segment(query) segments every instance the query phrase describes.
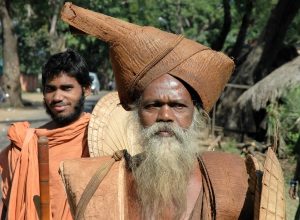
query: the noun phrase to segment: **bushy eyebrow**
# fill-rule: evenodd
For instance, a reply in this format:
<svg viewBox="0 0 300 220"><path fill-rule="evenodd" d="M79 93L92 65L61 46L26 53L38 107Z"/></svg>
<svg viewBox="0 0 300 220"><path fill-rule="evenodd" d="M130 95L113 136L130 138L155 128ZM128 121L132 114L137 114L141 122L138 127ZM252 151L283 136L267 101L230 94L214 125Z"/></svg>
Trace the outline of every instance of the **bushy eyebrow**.
<svg viewBox="0 0 300 220"><path fill-rule="evenodd" d="M74 84L63 84L58 87L73 87L74 87ZM45 86L50 87L57 87L57 86L54 85L49 83L50 84L46 84Z"/></svg>
<svg viewBox="0 0 300 220"><path fill-rule="evenodd" d="M74 87L74 85L72 84L62 84L64 85L59 86L63 88L68 87Z"/></svg>
<svg viewBox="0 0 300 220"><path fill-rule="evenodd" d="M156 99L152 100L146 100L141 102L145 105L146 104L153 104L151 103L156 104L187 104L187 101L184 99L179 99L171 100L166 102Z"/></svg>

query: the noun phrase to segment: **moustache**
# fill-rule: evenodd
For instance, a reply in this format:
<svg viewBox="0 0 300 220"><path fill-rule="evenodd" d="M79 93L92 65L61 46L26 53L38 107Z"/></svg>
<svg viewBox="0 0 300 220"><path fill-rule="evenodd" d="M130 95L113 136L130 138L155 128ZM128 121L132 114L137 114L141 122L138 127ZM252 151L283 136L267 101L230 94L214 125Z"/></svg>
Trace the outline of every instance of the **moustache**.
<svg viewBox="0 0 300 220"><path fill-rule="evenodd" d="M51 102L50 105L52 107L59 107L66 106L66 103L65 103L61 101L62 102Z"/></svg>
<svg viewBox="0 0 300 220"><path fill-rule="evenodd" d="M177 125L173 123L167 122L158 122L147 128L144 128L144 130L149 138L153 138L158 136L157 135L161 132L167 132L171 134L173 136L180 141L182 141L182 138L188 129L182 128Z"/></svg>

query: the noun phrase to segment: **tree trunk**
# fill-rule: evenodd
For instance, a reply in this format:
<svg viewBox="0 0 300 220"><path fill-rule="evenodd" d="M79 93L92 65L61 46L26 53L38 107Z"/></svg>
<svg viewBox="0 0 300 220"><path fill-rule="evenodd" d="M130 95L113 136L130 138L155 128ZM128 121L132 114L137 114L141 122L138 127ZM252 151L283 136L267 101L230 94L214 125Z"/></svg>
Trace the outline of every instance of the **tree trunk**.
<svg viewBox="0 0 300 220"><path fill-rule="evenodd" d="M12 21L9 14L6 2L2 0L0 2L0 13L2 26L3 44L3 81L4 89L9 95L9 105L12 107L23 107L21 96L20 71L19 60L17 49L17 39L13 32L13 26Z"/></svg>
<svg viewBox="0 0 300 220"><path fill-rule="evenodd" d="M293 20L299 10L300 6L300 0L280 0L274 10L273 10L266 27L262 35L262 40L259 41L264 45L264 49L262 53L259 61L253 70L254 81L256 82L260 80L270 73L270 68L283 44L283 41L287 32L288 28L290 24Z"/></svg>
<svg viewBox="0 0 300 220"><path fill-rule="evenodd" d="M249 25L250 25L252 14L253 5L255 4L255 0L247 0L246 2L244 15L242 19L241 27L240 27L238 35L234 46L230 54L235 60L238 60L238 58L240 55L244 45L244 43ZM239 61L235 61L237 62Z"/></svg>
<svg viewBox="0 0 300 220"><path fill-rule="evenodd" d="M50 25L49 35L50 47L50 54L54 54L60 52L62 52L65 48L65 39L63 35L59 35L57 32L57 22L61 7L62 7L64 1L60 0L56 1L54 1L52 5L53 9L53 13Z"/></svg>
<svg viewBox="0 0 300 220"><path fill-rule="evenodd" d="M230 30L231 24L231 20L230 7L229 0L223 0L224 14L224 21L222 29L219 35L216 40L212 43L212 49L219 51L222 50L224 44L227 36Z"/></svg>
<svg viewBox="0 0 300 220"><path fill-rule="evenodd" d="M270 73L270 68L275 59L277 54L281 47L289 25L292 21L300 7L300 1L290 0L280 0L272 11L266 26L259 39L255 47L251 51L244 62L237 69L232 78L232 82L236 84L241 84L252 85ZM227 88L224 93L217 108L217 119L218 123L228 129L240 130L239 124L244 121L250 122L245 125L247 130L255 132L255 129L253 119L248 119L253 117L250 110L247 110L247 113L243 113L243 118L241 118L242 113L240 109L238 109L236 101L240 95L244 92L244 90L232 88Z"/></svg>
<svg viewBox="0 0 300 220"><path fill-rule="evenodd" d="M245 81L252 82L256 82L266 76L269 72L270 67L279 51L281 47L288 28L293 19L297 13L300 7L300 1L290 0L279 0L279 1L275 8L273 9L267 24L258 41L257 44L250 53L246 60L239 68L237 74L237 78L242 78L240 79L236 79L237 82L242 83L248 83L243 80L245 78L251 78ZM247 76L242 76L243 74L247 74Z"/></svg>

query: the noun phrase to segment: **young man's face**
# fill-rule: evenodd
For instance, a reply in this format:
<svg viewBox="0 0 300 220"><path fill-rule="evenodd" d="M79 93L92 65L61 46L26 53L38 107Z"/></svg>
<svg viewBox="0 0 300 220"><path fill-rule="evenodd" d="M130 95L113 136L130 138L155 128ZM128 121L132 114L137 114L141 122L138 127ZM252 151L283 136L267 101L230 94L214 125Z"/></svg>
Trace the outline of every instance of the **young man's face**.
<svg viewBox="0 0 300 220"><path fill-rule="evenodd" d="M53 120L59 124L63 125L68 124L74 121L79 118L83 111L84 97L90 94L90 88L82 88L76 79L76 78L68 76L67 74L62 73L46 82L44 89L44 102L46 109L47 113L51 116Z"/></svg>
<svg viewBox="0 0 300 220"><path fill-rule="evenodd" d="M186 88L180 81L168 74L166 74L151 82L146 88L143 93L141 97L141 102L139 106L139 115L141 123L143 127L148 127L152 125L157 122L172 122L176 124L182 128L189 128L193 120L194 106L191 96L189 92ZM167 131L162 131L157 135L164 136L173 136Z"/></svg>

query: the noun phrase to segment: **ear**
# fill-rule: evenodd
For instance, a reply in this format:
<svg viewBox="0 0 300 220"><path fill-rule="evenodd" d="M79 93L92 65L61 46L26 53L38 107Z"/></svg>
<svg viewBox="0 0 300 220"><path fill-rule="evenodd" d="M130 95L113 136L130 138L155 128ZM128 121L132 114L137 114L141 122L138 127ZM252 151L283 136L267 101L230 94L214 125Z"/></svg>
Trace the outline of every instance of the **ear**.
<svg viewBox="0 0 300 220"><path fill-rule="evenodd" d="M83 87L84 96L86 97L90 95L91 95L91 87L90 86L88 87Z"/></svg>

